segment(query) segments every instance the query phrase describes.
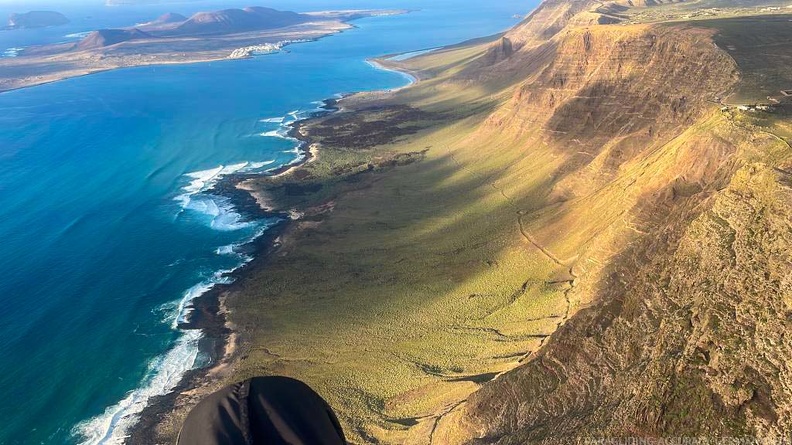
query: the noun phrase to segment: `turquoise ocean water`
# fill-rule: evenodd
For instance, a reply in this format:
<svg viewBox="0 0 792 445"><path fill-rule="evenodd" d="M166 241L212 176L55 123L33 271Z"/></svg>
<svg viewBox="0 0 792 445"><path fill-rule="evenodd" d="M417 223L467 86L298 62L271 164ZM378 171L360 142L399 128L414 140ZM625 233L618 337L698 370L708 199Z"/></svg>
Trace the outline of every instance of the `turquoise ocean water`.
<svg viewBox="0 0 792 445"><path fill-rule="evenodd" d="M356 29L318 41L289 46L287 52L238 61L125 69L0 94L0 329L0 443L116 443L150 396L168 392L186 370L206 364L196 346L200 332L174 328L185 301L223 280L221 274L247 261L232 248L262 233L274 220L245 221L223 199L202 193L222 174L239 171L261 172L298 160L294 141L281 137L283 123L305 116L322 100L338 93L399 87L407 82L401 74L372 69L366 57L431 48L498 32L516 23L513 14L528 12L536 3L512 0L494 2L393 0L385 1L308 0L267 2L265 6L302 11L347 8L414 8L408 15L364 19L354 22ZM70 25L38 31L0 32L0 53L15 48L76 38L66 36L102 27L121 26L146 21L168 11L184 13L251 4L215 1L139 7L105 7L100 4L53 5L74 20ZM0 16L25 7L1 6Z"/></svg>

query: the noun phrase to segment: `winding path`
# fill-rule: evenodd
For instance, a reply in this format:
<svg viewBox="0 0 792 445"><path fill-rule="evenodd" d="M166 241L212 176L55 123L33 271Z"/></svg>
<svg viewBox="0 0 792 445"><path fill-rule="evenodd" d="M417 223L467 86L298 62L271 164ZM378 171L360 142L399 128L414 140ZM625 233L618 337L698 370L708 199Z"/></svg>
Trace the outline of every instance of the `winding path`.
<svg viewBox="0 0 792 445"><path fill-rule="evenodd" d="M552 316L544 318L559 318L556 329L560 328L570 316L571 306L570 292L574 289L578 277L574 272L574 264L563 261L551 251L540 243L526 228L523 218L529 213L525 210L520 208L515 202L514 198L509 196L502 187L499 187L493 178L497 175L506 171L508 166L502 170L486 177L483 182L497 191L515 212L517 223L521 236L555 264L567 270L571 279L553 282L557 283L567 283L568 287L563 292L566 303L565 313L562 317ZM429 435L429 445L433 445L436 431L442 419L465 403L467 398L443 408L442 412L426 418L434 418L434 423ZM537 351L541 350L550 335L535 336L541 340L536 351L527 351L517 362L522 364ZM524 294L531 282L536 280L528 278L521 287L515 292L510 300L515 301ZM450 157L459 168L474 176L479 175L459 161L453 153L449 153ZM493 328L480 328L497 334L504 335ZM508 371L502 371L491 380L495 380Z"/></svg>

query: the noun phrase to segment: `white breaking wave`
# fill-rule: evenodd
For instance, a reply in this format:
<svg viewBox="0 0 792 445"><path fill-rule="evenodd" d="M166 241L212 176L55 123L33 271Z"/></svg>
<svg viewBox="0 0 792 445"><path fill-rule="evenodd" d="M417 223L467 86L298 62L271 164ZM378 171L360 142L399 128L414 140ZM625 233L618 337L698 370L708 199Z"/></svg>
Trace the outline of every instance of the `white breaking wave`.
<svg viewBox="0 0 792 445"><path fill-rule="evenodd" d="M24 48L18 48L14 47L16 48L9 48L3 51L2 53L2 57L6 58L10 58L17 57L20 52L24 50Z"/></svg>
<svg viewBox="0 0 792 445"><path fill-rule="evenodd" d="M275 160L271 160L269 161L257 162L253 162L249 163L248 168L253 171L258 170L268 165L274 164Z"/></svg>
<svg viewBox="0 0 792 445"><path fill-rule="evenodd" d="M284 119L284 117L275 117L271 118L265 118L260 120L259 122L270 123L282 123Z"/></svg>
<svg viewBox="0 0 792 445"><path fill-rule="evenodd" d="M252 226L255 223L245 221L241 214L236 212L230 201L226 198L217 196L205 195L197 195L192 197L184 209L194 211L210 217L211 219L209 224L212 229L223 231L233 231L238 230Z"/></svg>
<svg viewBox="0 0 792 445"><path fill-rule="evenodd" d="M252 257L242 254L238 250L244 246L256 240L275 224L280 220L275 219L274 220L266 221L258 227L258 229L248 238L240 242L218 247L214 252L218 255L236 255L240 257L244 264L252 261Z"/></svg>
<svg viewBox="0 0 792 445"><path fill-rule="evenodd" d="M195 285L186 291L183 296L178 302L171 318L171 327L176 330L179 324L187 322L189 316L192 312L192 308L190 305L194 300L207 292L219 284L229 284L233 282L232 278L227 276L242 264L233 269L223 270L215 272L211 278Z"/></svg>
<svg viewBox="0 0 792 445"><path fill-rule="evenodd" d="M72 431L73 435L79 438L81 445L120 445L124 443L130 429L138 421L139 415L152 397L169 393L177 386L184 374L194 368L199 352L198 342L202 337L201 331L192 329L183 332L174 345L168 352L150 362L142 384L136 389L129 392L123 400L106 409L104 413L76 425ZM167 311L168 315L164 321L170 325L172 329L178 330L179 324L186 322L192 311L191 303L218 284L228 284L234 282L229 274L253 259L248 257L242 257L243 261L234 269L216 271L212 277L192 287L185 292L180 300L167 303L159 307L156 312ZM265 229L256 232L259 237Z"/></svg>
<svg viewBox="0 0 792 445"><path fill-rule="evenodd" d="M216 183L219 174L223 169L223 165L215 168L186 174L186 176L193 179L188 185L182 188L185 193L179 195L174 199L180 202L183 208L188 205L192 196L203 191L207 190Z"/></svg>
<svg viewBox="0 0 792 445"><path fill-rule="evenodd" d="M139 416L152 397L166 394L174 390L186 373L194 368L199 355L199 342L203 336L200 330L191 329L184 331L170 350L149 362L147 372L140 386L127 394L123 400L105 410L103 414L79 423L72 431L83 445L124 444L131 427L137 423ZM183 210L195 211L212 216L211 227L218 230L232 230L257 224L256 222L244 222L226 197L205 195L224 175L236 173L259 172L276 160L245 162L185 174L189 181L175 198ZM243 246L261 237L276 221L260 223L254 234L247 240L217 248L217 255L239 255L240 263L233 269L217 271L209 278L187 289L179 300L169 302L154 310L156 314L165 313L164 322L177 331L179 325L187 321L193 309L191 303L196 299L218 285L233 283L230 273L254 259L236 251ZM285 123L304 119L322 108L305 112L293 111L283 118L267 118L260 122L280 123L279 129L261 135L296 140L287 135L289 128ZM288 165L299 163L306 156L300 149L305 144L299 143L288 153L296 153L295 159Z"/></svg>
<svg viewBox="0 0 792 445"><path fill-rule="evenodd" d="M239 247L238 246L237 244L230 244L232 245L228 245L222 246L216 249L215 252L218 255L234 255L236 254L235 249Z"/></svg>
<svg viewBox="0 0 792 445"><path fill-rule="evenodd" d="M192 369L198 355L198 343L202 336L201 332L197 330L188 330L177 341L174 347L162 356L155 359L149 363L147 375L142 385L136 389L128 393L126 397L117 404L106 409L104 413L96 417L80 423L74 428L73 433L80 438L80 444L87 445L123 444L130 428L137 422L139 413L146 407L150 398L154 396L165 394L173 390L186 372Z"/></svg>
<svg viewBox="0 0 792 445"><path fill-rule="evenodd" d="M189 173L184 175L192 180L182 188L182 193L174 198L179 203L182 210L191 210L211 217L210 226L214 229L224 231L233 231L252 226L253 222L246 222L240 214L236 212L230 201L223 197L205 194L203 193L212 188L223 176L230 174L252 172L258 171L264 167L275 162L274 160L258 162L246 162L225 166L220 166L210 169Z"/></svg>
<svg viewBox="0 0 792 445"><path fill-rule="evenodd" d="M284 135L282 131L279 129L277 130L273 130L261 133L260 135L264 137L272 137L276 138L287 139L288 137Z"/></svg>

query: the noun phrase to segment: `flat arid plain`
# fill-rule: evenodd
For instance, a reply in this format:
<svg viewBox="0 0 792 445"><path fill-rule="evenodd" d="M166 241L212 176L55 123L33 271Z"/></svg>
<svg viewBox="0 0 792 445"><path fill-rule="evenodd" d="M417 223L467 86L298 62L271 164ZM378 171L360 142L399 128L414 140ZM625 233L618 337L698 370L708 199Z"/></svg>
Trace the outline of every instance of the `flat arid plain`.
<svg viewBox="0 0 792 445"><path fill-rule="evenodd" d="M170 437L187 409L205 392L229 381L266 373L298 377L315 387L337 411L352 443L448 444L453 443L574 443L600 437L729 437L780 438L792 428L792 350L787 339L792 329L792 46L792 12L786 3L712 1L675 4L549 0L507 33L441 49L400 62L381 60L381 64L415 74L419 83L398 91L354 95L339 101L341 111L298 125L314 154L306 164L276 177L251 179L239 185L268 207L291 213L294 219L277 239L274 252L221 297L233 348L215 369L174 400L174 410L159 417L158 435Z"/></svg>

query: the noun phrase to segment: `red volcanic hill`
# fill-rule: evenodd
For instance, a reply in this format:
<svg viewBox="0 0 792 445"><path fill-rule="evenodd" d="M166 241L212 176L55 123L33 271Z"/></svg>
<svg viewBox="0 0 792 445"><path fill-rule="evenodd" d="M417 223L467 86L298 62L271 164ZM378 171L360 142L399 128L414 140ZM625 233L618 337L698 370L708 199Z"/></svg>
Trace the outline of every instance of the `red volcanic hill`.
<svg viewBox="0 0 792 445"><path fill-rule="evenodd" d="M164 14L149 24L166 24L184 22L188 20L188 18L180 14L171 12Z"/></svg>
<svg viewBox="0 0 792 445"><path fill-rule="evenodd" d="M141 39L152 38L153 36L138 29L135 28L131 29L104 29L92 32L76 45L78 50L85 50L105 47L132 40Z"/></svg>
<svg viewBox="0 0 792 445"><path fill-rule="evenodd" d="M192 35L225 34L278 28L306 22L311 20L312 16L286 11L279 11L274 9L261 7L249 7L242 9L229 9L211 12L205 12L197 13L168 34L175 35Z"/></svg>

